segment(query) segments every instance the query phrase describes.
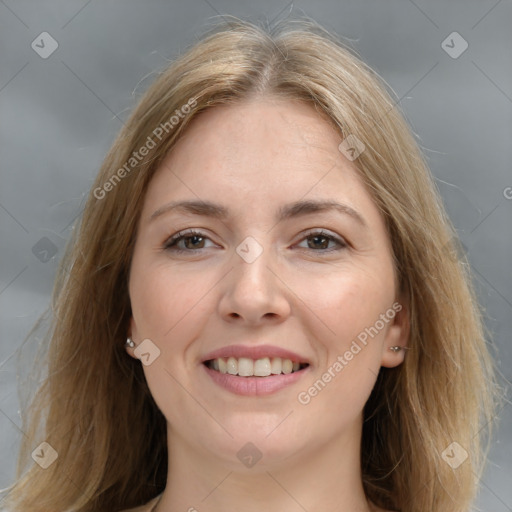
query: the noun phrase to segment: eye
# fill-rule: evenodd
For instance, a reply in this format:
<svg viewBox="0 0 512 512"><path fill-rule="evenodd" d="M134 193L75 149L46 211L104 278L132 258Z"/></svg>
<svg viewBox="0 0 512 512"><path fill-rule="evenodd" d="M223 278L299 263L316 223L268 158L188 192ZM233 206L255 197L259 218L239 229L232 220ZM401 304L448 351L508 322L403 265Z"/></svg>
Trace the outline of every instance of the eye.
<svg viewBox="0 0 512 512"><path fill-rule="evenodd" d="M193 252L203 249L208 248L205 244L207 240L212 242L204 233L190 229L191 230L181 231L170 237L164 244L163 249L177 253ZM328 253L345 249L348 245L343 238L330 234L322 230L309 232L303 239L301 243L307 241L307 249L322 253ZM329 248L329 244L335 244L335 247Z"/></svg>
<svg viewBox="0 0 512 512"><path fill-rule="evenodd" d="M163 247L164 249L178 253L191 252L197 250L206 248L205 245L206 240L210 240L205 234L198 231L190 230L181 231L172 236L165 242Z"/></svg>
<svg viewBox="0 0 512 512"><path fill-rule="evenodd" d="M347 248L348 244L340 237L327 233L322 230L318 231L313 231L307 234L303 241L306 241L308 246L307 249L313 250L315 252L329 252L338 251ZM331 242L338 246L333 248L327 248Z"/></svg>

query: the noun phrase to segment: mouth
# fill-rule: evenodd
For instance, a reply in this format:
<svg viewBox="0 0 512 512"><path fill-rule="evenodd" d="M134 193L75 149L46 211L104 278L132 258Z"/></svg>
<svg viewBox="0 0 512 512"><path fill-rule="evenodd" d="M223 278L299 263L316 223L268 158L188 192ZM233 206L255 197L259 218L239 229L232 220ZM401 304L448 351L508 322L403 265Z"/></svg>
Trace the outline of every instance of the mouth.
<svg viewBox="0 0 512 512"><path fill-rule="evenodd" d="M262 397L274 394L297 383L311 370L309 363L295 361L291 359L276 357L261 357L257 359L232 356L205 360L201 365L207 375L213 383L231 393L248 397Z"/></svg>
<svg viewBox="0 0 512 512"><path fill-rule="evenodd" d="M297 361L288 358L274 357L264 357L257 359L242 357L237 358L233 357L224 358L220 357L214 359L210 359L203 362L206 367L221 374L227 374L242 377L258 377L263 378L281 375L286 375L303 371L309 366L309 363Z"/></svg>
<svg viewBox="0 0 512 512"><path fill-rule="evenodd" d="M227 345L205 355L200 365L211 382L229 392L238 395L257 397L271 395L294 385L312 371L310 360L305 356L276 345L264 344L253 344Z"/></svg>

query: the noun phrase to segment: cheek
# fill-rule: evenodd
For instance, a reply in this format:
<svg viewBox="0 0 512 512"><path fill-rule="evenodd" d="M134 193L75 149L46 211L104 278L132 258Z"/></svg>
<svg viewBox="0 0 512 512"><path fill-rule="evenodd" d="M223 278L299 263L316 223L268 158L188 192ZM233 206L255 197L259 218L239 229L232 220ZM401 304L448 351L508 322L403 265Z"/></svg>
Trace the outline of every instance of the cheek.
<svg viewBox="0 0 512 512"><path fill-rule="evenodd" d="M143 269L134 261L134 269L130 285L130 294L133 316L137 329L141 336L156 340L164 341L170 338L180 339L175 334L183 329L184 325L203 314L208 301L204 300L205 291L211 288L206 278L194 279L188 274L175 269L171 271L166 264L149 264L143 265Z"/></svg>
<svg viewBox="0 0 512 512"><path fill-rule="evenodd" d="M380 315L385 313L392 306L394 298L393 271L391 266L378 265L373 269L353 267L342 272L332 272L322 287L316 286L304 287L305 303L309 303L311 308L327 327L322 332L328 332L327 336L319 336L318 341L323 345L324 353L320 360L320 366L311 380L305 383L299 402L310 414L327 415L334 414L338 422L349 424L362 410L374 386L381 364L382 342L386 333L388 324L377 332L368 330L379 321Z"/></svg>
<svg viewBox="0 0 512 512"><path fill-rule="evenodd" d="M338 270L332 269L323 276L314 277L305 273L303 277L296 281L296 289L301 291L298 294L305 307L311 310L321 331L317 331L329 349L337 349L342 350L365 329L373 325L381 314L385 313L392 305L394 298L393 270L391 266L387 268L382 265L377 268L371 268L352 265Z"/></svg>
<svg viewBox="0 0 512 512"><path fill-rule="evenodd" d="M138 340L149 338L158 348L160 353L151 365L143 366L145 377L153 398L160 409L172 423L180 421L178 411L183 411L190 407L190 398L183 390L182 385L185 381L185 376L194 369L187 366L189 360L185 357L188 348L202 329L200 318L209 318L211 314L211 306L206 299L205 294L212 286L204 276L199 279L191 278L190 274L174 269L170 269L167 263L148 263L149 258L138 260L134 258L132 275L130 282L130 293L135 330Z"/></svg>
<svg viewBox="0 0 512 512"><path fill-rule="evenodd" d="M343 428L351 424L361 414L375 384L378 372L367 366L353 360L340 371L336 371L332 365L324 369L324 373L307 383L297 396L298 411L311 417L323 419L318 426L318 435L321 436L335 425L336 429Z"/></svg>

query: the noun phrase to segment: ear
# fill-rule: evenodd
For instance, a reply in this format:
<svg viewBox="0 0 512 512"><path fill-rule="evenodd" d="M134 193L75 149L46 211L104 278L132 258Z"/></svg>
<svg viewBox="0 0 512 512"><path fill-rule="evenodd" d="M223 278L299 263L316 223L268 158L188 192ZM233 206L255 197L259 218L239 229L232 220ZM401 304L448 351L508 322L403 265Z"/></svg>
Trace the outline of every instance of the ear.
<svg viewBox="0 0 512 512"><path fill-rule="evenodd" d="M130 337L135 343L137 346L138 335L135 321L132 316L130 319L130 326L126 337ZM128 354L132 357L136 359L139 359L135 356L134 351L136 347L135 345L132 349L132 347L125 345L125 349Z"/></svg>
<svg viewBox="0 0 512 512"><path fill-rule="evenodd" d="M403 362L407 351L406 348L395 352L389 349L394 346L407 347L409 343L410 325L408 302L402 299L395 302L391 309L396 312L394 318L390 321L383 345L382 360L380 365L390 368L395 367Z"/></svg>

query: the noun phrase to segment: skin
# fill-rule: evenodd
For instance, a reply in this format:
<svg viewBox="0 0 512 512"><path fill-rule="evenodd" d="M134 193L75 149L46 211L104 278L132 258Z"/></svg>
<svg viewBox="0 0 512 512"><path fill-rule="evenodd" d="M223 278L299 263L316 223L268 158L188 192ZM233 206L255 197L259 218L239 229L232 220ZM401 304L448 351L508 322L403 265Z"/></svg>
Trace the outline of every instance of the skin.
<svg viewBox="0 0 512 512"><path fill-rule="evenodd" d="M393 367L403 363L404 351L394 353L388 347L407 344L409 328L405 304L396 289L390 242L381 214L359 178L355 166L337 149L342 137L309 104L267 97L210 109L195 119L152 178L144 201L128 285L133 312L129 333L137 345L149 338L161 353L144 371L152 395L168 422L169 471L167 485L156 511L167 512L196 508L204 512L219 512L227 510L307 512L382 510L367 502L362 488L359 457L363 410L381 366ZM296 383L271 395L251 397L235 395L215 384L202 368L202 358L210 351L234 344L275 344L301 354L311 362L309 369ZM397 300L403 307L306 406L296 399L299 392L306 391L348 349L359 333L372 326ZM364 218L365 227L350 216L336 212L319 212L278 222L274 219L278 208L293 201L327 199L350 206ZM219 203L230 210L225 220L170 210L150 221L151 214L170 201L199 199ZM264 251L253 263L247 263L235 250L248 235L256 239ZM241 463L236 453L248 442L252 442L263 456L251 469ZM171 235L192 227L203 237L183 239L177 246L187 252L179 254L164 245ZM346 246L309 234L321 230L345 241ZM133 358L135 349L126 348Z"/></svg>

